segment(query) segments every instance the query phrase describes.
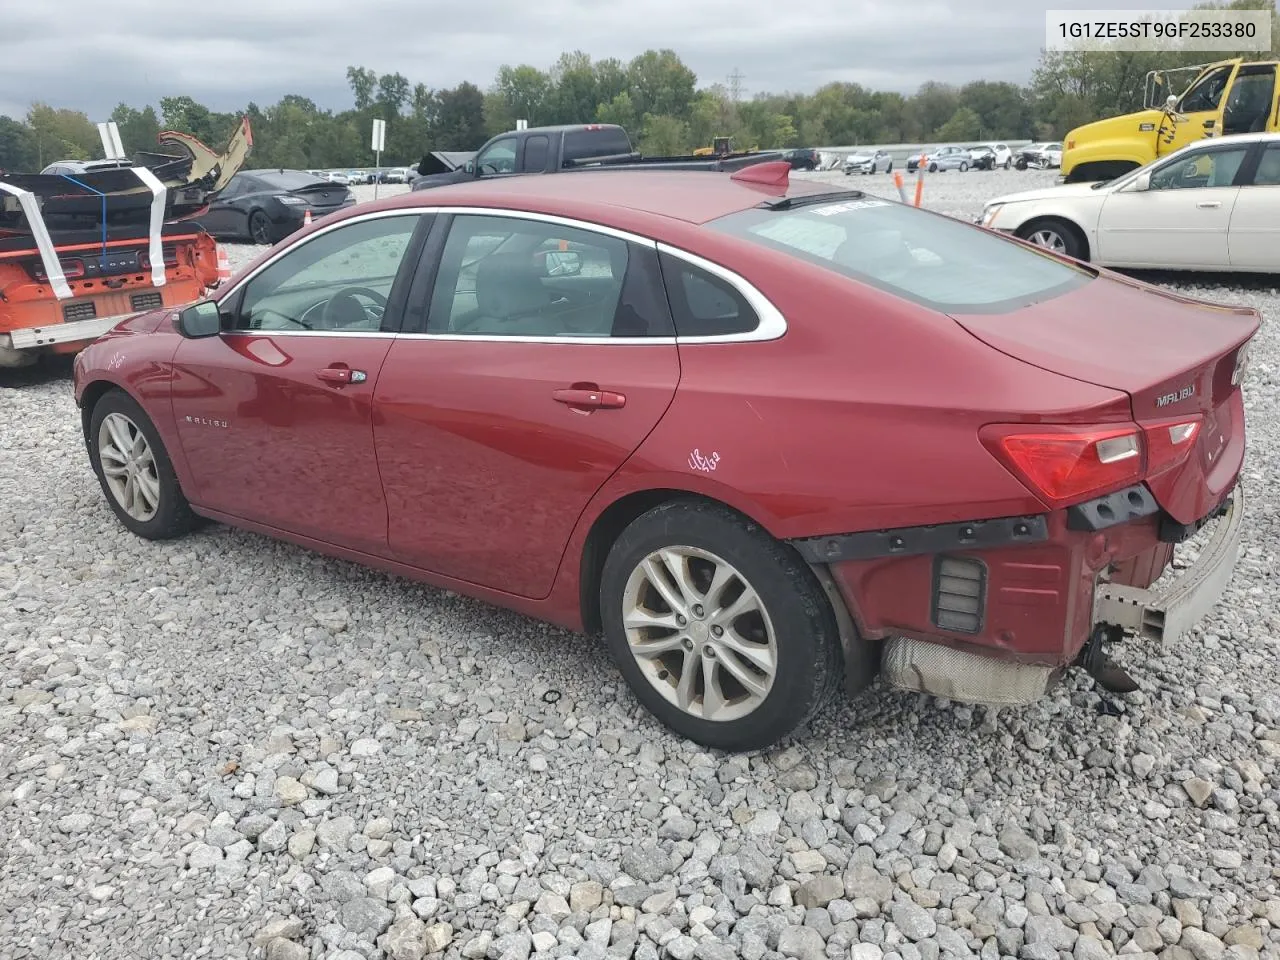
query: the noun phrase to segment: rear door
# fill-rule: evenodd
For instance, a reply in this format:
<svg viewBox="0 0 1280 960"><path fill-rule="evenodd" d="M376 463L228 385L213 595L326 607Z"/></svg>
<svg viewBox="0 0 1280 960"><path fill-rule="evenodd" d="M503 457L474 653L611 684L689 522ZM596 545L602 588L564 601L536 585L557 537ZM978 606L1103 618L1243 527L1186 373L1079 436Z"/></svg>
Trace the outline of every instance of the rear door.
<svg viewBox="0 0 1280 960"><path fill-rule="evenodd" d="M569 537L589 500L650 433L670 404L679 379L679 360L653 243L608 231L520 213L497 211L492 215L465 214L442 220L429 245L428 269L413 290L406 330L390 348L375 395L375 442L389 510L389 544L394 557L437 573L534 599L549 595Z"/></svg>
<svg viewBox="0 0 1280 960"><path fill-rule="evenodd" d="M1280 143L1266 143L1253 175L1240 189L1240 194L1232 214L1229 231L1230 264L1233 268L1274 273L1280 273Z"/></svg>
<svg viewBox="0 0 1280 960"><path fill-rule="evenodd" d="M413 210L394 210L344 223L305 238L259 270L219 302L229 328L217 337L181 341L173 362L172 405L183 451L195 479L194 500L214 510L329 543L374 553L385 553L387 513L374 452L372 400L381 367L401 319L408 278L403 264L416 262L429 220Z"/></svg>
<svg viewBox="0 0 1280 960"><path fill-rule="evenodd" d="M1210 143L1153 169L1148 190L1122 190L1109 194L1102 205L1098 229L1099 261L1112 265L1205 269L1229 267L1228 228L1241 188L1235 184L1250 146L1225 142Z"/></svg>

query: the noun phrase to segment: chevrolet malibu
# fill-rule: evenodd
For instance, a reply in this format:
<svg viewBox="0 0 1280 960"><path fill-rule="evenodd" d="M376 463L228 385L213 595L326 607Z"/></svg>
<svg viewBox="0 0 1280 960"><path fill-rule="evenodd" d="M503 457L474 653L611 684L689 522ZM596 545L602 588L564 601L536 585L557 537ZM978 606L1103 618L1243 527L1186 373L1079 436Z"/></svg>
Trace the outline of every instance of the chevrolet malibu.
<svg viewBox="0 0 1280 960"><path fill-rule="evenodd" d="M143 539L177 538L206 518L391 571L602 638L638 700L671 729L708 747L758 749L789 735L840 691L859 692L873 682L977 704L1030 704L1068 668L1083 668L1107 689L1132 689L1133 680L1106 652L1123 639L1177 644L1220 597L1236 559L1242 504L1238 478L1246 445L1240 380L1259 314L1182 298L941 215L817 183L789 184L785 161L736 172L593 171L450 186L337 212L270 249L204 302L127 319L77 357L74 382L89 460L118 522ZM1182 576L1165 575L1175 545L1205 528L1205 544Z"/></svg>

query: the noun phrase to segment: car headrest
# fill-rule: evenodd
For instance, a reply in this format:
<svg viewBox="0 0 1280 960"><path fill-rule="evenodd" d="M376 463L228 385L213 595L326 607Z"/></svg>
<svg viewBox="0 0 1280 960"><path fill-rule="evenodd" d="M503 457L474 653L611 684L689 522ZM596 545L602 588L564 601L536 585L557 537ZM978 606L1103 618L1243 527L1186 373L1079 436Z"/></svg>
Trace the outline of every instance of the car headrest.
<svg viewBox="0 0 1280 960"><path fill-rule="evenodd" d="M541 272L535 259L528 252L492 253L477 264L475 283L477 307L483 315L499 318L511 318L537 309L549 301L549 295L541 280Z"/></svg>

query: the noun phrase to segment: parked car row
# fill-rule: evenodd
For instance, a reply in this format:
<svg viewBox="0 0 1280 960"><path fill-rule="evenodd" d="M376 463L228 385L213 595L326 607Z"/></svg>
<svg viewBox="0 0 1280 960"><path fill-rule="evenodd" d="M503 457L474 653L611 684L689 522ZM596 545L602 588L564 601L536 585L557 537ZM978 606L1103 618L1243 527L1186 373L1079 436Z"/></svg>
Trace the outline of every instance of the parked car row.
<svg viewBox="0 0 1280 960"><path fill-rule="evenodd" d="M1062 143L1036 143L1015 150L1003 142L994 142L971 147L946 145L911 154L906 158L906 170L916 172L922 164L930 172L957 170L963 172L971 169L986 170L1015 167L1019 169L1055 167L1061 164ZM854 173L869 174L893 171L894 163L891 153L883 149L868 149L854 152L846 156L842 168L846 176Z"/></svg>

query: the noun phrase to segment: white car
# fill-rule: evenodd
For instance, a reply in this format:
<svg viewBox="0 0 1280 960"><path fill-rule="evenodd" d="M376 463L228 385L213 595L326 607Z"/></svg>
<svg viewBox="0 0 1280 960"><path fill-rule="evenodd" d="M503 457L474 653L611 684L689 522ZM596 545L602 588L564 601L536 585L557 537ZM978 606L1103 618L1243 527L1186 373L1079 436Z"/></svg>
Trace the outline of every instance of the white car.
<svg viewBox="0 0 1280 960"><path fill-rule="evenodd" d="M990 150L994 155L993 167L1001 167L1008 170L1012 162L1013 150L1005 143L987 143L970 149L971 158L975 159L986 150Z"/></svg>
<svg viewBox="0 0 1280 960"><path fill-rule="evenodd" d="M1201 140L1110 181L1064 185L1002 196L987 203L979 223L1065 255L1107 267L1246 272L1280 272L1280 133L1256 133Z"/></svg>

